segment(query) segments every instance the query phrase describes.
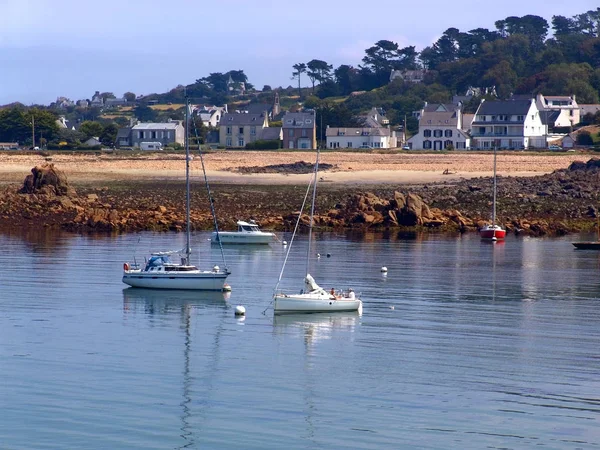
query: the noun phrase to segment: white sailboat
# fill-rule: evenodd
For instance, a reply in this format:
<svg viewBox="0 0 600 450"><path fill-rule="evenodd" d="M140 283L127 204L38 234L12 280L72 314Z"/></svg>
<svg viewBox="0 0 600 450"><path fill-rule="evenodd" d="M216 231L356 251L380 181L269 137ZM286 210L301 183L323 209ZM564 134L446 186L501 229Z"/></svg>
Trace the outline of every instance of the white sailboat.
<svg viewBox="0 0 600 450"><path fill-rule="evenodd" d="M122 282L130 286L140 288L222 291L226 288L225 281L230 273L223 258L224 268L215 265L211 270L202 270L191 264L190 259L191 252L190 239L191 228L190 223L190 163L191 159L189 149L189 101L186 100L186 132L185 137L186 165L186 246L182 250L152 253L144 266L139 268L137 264L124 263ZM178 262L171 259L176 254L179 258ZM212 213L214 217L214 207Z"/></svg>
<svg viewBox="0 0 600 450"><path fill-rule="evenodd" d="M313 179L309 184L306 194L285 259L274 294L274 314L280 314L354 311L362 311L362 301L357 297L352 289L337 292L333 291L328 292L319 286L309 272L311 256L311 248L313 221L316 195L319 158L319 149L317 155ZM282 278L285 267L302 214L311 186L313 184L313 191L310 215L308 246L306 261L306 273L304 281L304 289L298 294L288 294L277 290Z"/></svg>

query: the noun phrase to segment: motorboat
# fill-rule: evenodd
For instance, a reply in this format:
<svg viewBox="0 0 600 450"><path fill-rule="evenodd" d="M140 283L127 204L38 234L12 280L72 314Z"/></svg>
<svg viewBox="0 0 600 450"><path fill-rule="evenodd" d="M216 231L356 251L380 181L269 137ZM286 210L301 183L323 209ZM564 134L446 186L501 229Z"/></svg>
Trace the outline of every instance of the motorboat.
<svg viewBox="0 0 600 450"><path fill-rule="evenodd" d="M223 244L270 244L275 238L275 233L261 231L258 224L255 221L251 220L249 221L237 221L237 231L216 231L211 234L211 242L216 244L220 242Z"/></svg>

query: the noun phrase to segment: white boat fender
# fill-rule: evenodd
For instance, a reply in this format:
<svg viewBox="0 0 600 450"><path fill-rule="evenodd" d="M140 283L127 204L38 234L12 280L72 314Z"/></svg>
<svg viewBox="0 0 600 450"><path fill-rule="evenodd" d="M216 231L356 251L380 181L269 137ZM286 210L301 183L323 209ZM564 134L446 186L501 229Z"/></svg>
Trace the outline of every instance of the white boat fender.
<svg viewBox="0 0 600 450"><path fill-rule="evenodd" d="M387 273L388 270L387 267L383 266L382 268L381 266L381 272L383 273Z"/></svg>
<svg viewBox="0 0 600 450"><path fill-rule="evenodd" d="M219 272L220 269L218 265L215 265L212 270L216 273Z"/></svg>
<svg viewBox="0 0 600 450"><path fill-rule="evenodd" d="M235 307L235 316L244 316L246 311L244 306L239 305Z"/></svg>

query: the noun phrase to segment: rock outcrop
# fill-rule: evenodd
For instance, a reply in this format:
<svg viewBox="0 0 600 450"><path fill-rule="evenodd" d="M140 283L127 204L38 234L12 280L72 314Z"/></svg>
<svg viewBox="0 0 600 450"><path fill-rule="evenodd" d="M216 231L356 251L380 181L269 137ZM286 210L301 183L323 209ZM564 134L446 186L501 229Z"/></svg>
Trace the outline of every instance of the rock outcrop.
<svg viewBox="0 0 600 450"><path fill-rule="evenodd" d="M34 194L39 193L52 194L60 196L71 195L76 195L75 191L69 186L66 175L61 171L55 168L54 164L50 164L46 163L41 166L36 166L31 169L31 174L26 177L24 181L23 186L19 193Z"/></svg>

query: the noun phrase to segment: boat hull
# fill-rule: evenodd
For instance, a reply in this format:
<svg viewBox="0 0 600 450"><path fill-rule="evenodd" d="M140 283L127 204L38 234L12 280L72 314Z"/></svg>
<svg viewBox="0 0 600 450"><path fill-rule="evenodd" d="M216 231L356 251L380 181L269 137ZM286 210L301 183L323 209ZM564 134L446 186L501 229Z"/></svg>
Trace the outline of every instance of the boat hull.
<svg viewBox="0 0 600 450"><path fill-rule="evenodd" d="M226 279L229 274L223 273L208 272L180 273L176 274L170 273L163 274L157 273L147 273L137 270L124 271L122 282L130 286L139 288L158 289L204 290L207 291L223 291Z"/></svg>
<svg viewBox="0 0 600 450"><path fill-rule="evenodd" d="M481 239L492 240L495 238L497 240L501 240L505 239L506 235L506 231L498 226L486 226L480 230L480 235Z"/></svg>
<svg viewBox="0 0 600 450"><path fill-rule="evenodd" d="M215 244L220 241L223 244L250 244L254 245L259 244L268 244L272 242L274 237L274 233L264 232L219 232L218 237L216 232L213 232L211 236L211 242Z"/></svg>
<svg viewBox="0 0 600 450"><path fill-rule="evenodd" d="M334 299L330 297L306 294L290 295L280 294L275 296L274 301L274 314L281 314L306 313L333 312L341 312L358 311L362 310L362 304L361 300L348 298Z"/></svg>
<svg viewBox="0 0 600 450"><path fill-rule="evenodd" d="M595 242L589 241L591 242L574 242L571 244L577 248L575 249L592 250L600 250L600 242Z"/></svg>

